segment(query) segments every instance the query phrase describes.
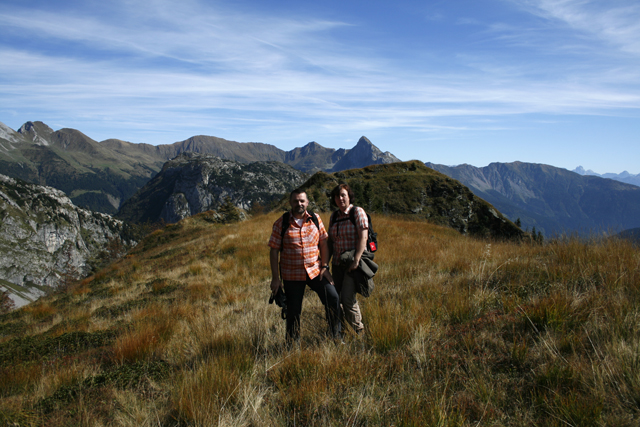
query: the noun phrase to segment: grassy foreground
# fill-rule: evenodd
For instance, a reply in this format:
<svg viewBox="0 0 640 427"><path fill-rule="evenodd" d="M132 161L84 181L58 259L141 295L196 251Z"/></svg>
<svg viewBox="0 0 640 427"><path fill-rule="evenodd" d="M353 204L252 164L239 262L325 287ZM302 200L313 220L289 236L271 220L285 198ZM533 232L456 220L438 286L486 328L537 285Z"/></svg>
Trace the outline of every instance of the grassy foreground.
<svg viewBox="0 0 640 427"><path fill-rule="evenodd" d="M212 225L203 213L153 233L123 260L62 292L0 317L0 426L307 426L311 425L478 426L631 426L640 423L640 250L618 240L583 242L571 239L539 245L482 241L465 237L452 230L426 223L373 215L381 249L375 257L381 266L372 297L360 298L367 334L362 340L348 334L344 346L326 339L322 308L315 294L309 293L303 309L301 348L284 349L284 324L275 305L267 305L269 274L267 242L276 213L257 217L238 225Z"/></svg>

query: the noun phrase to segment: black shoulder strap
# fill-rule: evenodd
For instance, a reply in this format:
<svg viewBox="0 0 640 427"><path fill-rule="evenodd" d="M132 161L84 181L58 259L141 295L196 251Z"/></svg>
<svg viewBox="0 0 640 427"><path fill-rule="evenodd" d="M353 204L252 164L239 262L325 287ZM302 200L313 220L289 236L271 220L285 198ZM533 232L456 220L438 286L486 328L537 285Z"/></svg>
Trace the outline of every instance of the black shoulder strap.
<svg viewBox="0 0 640 427"><path fill-rule="evenodd" d="M349 213L349 216L350 220L356 229L357 229L356 222L356 218L355 218L357 206L353 205Z"/></svg>
<svg viewBox="0 0 640 427"><path fill-rule="evenodd" d="M290 211L286 211L282 216L281 238L281 242L280 251L282 251L283 247L283 243L285 234L290 225Z"/></svg>
<svg viewBox="0 0 640 427"><path fill-rule="evenodd" d="M282 252L284 237L286 232L290 225L290 211L288 211L283 214L282 218L281 239L281 245L280 249ZM306 212L309 213L311 221L315 224L316 227L319 231L319 224L318 217L312 212Z"/></svg>
<svg viewBox="0 0 640 427"><path fill-rule="evenodd" d="M339 211L337 210L331 214L329 225L329 229L336 221L336 218Z"/></svg>
<svg viewBox="0 0 640 427"><path fill-rule="evenodd" d="M313 222L318 230L319 232L319 223L318 218L314 212L306 212L310 214L312 222Z"/></svg>

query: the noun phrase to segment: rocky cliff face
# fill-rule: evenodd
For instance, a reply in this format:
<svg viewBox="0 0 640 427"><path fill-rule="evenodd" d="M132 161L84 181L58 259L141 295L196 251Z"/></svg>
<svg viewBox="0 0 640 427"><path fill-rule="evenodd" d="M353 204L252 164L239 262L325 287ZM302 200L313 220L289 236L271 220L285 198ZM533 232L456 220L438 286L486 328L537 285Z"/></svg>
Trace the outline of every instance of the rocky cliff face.
<svg viewBox="0 0 640 427"><path fill-rule="evenodd" d="M29 183L0 175L0 214L2 221L0 225L0 289L7 290L18 307L36 299L59 285L66 280L75 279L85 276L99 263L101 258L122 255L124 251L136 244L135 231L126 224L107 215L78 208L62 191Z"/></svg>
<svg viewBox="0 0 640 427"><path fill-rule="evenodd" d="M247 164L221 158L211 155L191 153L184 153L165 164L161 172L128 201L124 205L118 214L119 218L138 223L162 221L173 223L192 215L211 210L218 210L228 200L238 208L249 210L258 204L266 207L303 182L307 175L291 167L278 162L255 162Z"/></svg>

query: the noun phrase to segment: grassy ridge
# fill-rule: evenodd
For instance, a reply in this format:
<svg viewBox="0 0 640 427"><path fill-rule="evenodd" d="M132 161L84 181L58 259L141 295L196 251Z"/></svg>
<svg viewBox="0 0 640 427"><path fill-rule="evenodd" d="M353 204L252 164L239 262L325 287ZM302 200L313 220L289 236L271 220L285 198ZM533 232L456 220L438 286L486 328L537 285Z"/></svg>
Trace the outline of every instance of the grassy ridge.
<svg viewBox="0 0 640 427"><path fill-rule="evenodd" d="M335 345L324 336L323 310L313 293L305 301L301 348L283 349L284 325L276 308L267 304L269 276L267 239L276 214L262 215L239 225L212 225L204 213L153 233L125 259L58 294L0 318L0 424L27 426L96 425L154 426L265 425L430 425L437 426L520 425L563 426L637 425L640 414L640 308L640 251L620 240L583 242L570 239L537 245L470 239L451 229L427 223L373 215L382 249L375 255L381 266L372 298L360 299L367 333L363 340L347 334L346 345Z"/></svg>
<svg viewBox="0 0 640 427"><path fill-rule="evenodd" d="M417 219L426 219L430 222L451 227L463 233L481 237L508 238L523 238L523 232L514 224L485 201L477 197L465 186L441 173L427 167L420 161L410 161L376 165L329 174L322 172L315 173L302 187L307 191L312 209L316 211L331 211L329 196L332 189L339 183L348 183L355 195L355 204L364 207L368 213L394 214ZM281 202L281 207L288 208L286 197Z"/></svg>

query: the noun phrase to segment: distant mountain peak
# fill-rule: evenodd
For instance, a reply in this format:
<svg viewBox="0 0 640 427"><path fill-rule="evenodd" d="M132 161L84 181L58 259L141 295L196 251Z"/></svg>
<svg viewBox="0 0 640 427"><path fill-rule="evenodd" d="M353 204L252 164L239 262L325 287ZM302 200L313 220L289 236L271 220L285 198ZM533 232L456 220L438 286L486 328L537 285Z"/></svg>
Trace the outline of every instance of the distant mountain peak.
<svg viewBox="0 0 640 427"><path fill-rule="evenodd" d="M315 153L321 151L327 151L327 148L314 141L312 141L307 144L300 149L301 153L310 154Z"/></svg>
<svg viewBox="0 0 640 427"><path fill-rule="evenodd" d="M594 176L608 179L612 179L617 181L634 185L640 186L640 174L635 175L631 174L626 170L621 173L607 173L601 174L597 173L592 170L584 170L583 166L579 166L572 171L584 176Z"/></svg>
<svg viewBox="0 0 640 427"><path fill-rule="evenodd" d="M362 136L354 148L345 153L344 157L335 164L332 171L337 171L360 168L376 164L385 164L399 162L401 161L392 154L388 152L384 153L374 145L371 142L367 137Z"/></svg>
<svg viewBox="0 0 640 427"><path fill-rule="evenodd" d="M27 138L37 145L48 146L49 144L49 136L54 133L53 129L44 123L39 121L33 122L29 121L22 125L18 132L19 133Z"/></svg>
<svg viewBox="0 0 640 427"><path fill-rule="evenodd" d="M584 175L597 176L602 176L590 169L586 170L581 166L578 166L577 168L573 170L573 172L577 173L584 176Z"/></svg>
<svg viewBox="0 0 640 427"><path fill-rule="evenodd" d="M373 146L373 145L371 142L366 136L362 136L358 141L355 147L364 145Z"/></svg>

